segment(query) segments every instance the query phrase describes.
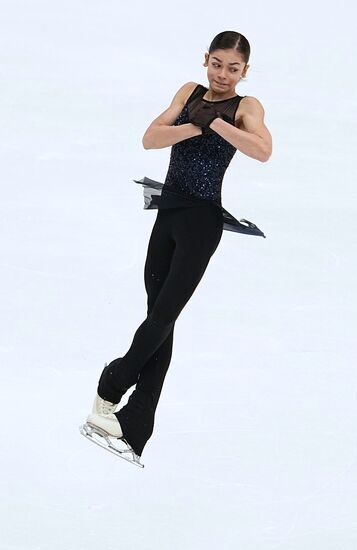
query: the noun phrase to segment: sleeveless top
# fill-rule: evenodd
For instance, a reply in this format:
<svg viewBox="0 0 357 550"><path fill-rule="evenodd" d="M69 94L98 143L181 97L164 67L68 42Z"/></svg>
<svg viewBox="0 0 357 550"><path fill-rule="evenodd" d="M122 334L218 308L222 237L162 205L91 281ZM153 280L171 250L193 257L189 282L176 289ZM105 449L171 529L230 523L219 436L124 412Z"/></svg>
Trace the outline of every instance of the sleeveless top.
<svg viewBox="0 0 357 550"><path fill-rule="evenodd" d="M223 208L221 198L221 191L224 174L236 151L235 147L217 133L213 133L199 135L180 141L172 146L169 165L164 183L158 182L145 177L141 180L133 180L144 186L144 209L155 209L201 206L212 204L221 209L223 218L223 229L241 233L257 235L265 237L264 233L254 224L245 219L237 220ZM176 126L190 122L190 111L200 103L205 103L217 105L218 109L226 121L233 125L235 124L235 115L242 97L238 95L224 100L212 101L202 99L208 88L198 84L189 97L174 124Z"/></svg>

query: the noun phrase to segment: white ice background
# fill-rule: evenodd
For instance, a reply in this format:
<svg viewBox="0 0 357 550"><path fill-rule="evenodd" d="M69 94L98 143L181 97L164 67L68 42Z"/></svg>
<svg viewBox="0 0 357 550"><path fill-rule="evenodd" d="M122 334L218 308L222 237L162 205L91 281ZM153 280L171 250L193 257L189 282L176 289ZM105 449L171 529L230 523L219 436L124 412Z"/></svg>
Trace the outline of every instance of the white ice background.
<svg viewBox="0 0 357 550"><path fill-rule="evenodd" d="M0 333L1 381L0 548L4 550L223 550L355 550L357 544L356 228L356 8L354 2L284 1L218 2L180 0L176 3L102 0L0 0L0 132L1 310ZM215 35L224 30L236 30L248 37L252 50L247 80L238 84L237 93L258 97L266 111L265 121L273 137L273 156L264 164L237 152L225 175L222 194L223 206L235 216L253 221L265 232L267 239L225 232L200 284L176 322L173 355L156 414L155 431L144 450L142 471L89 443L77 431L90 410L103 363L125 354L147 312L143 273L147 244L157 211L143 211L143 188L131 181L146 176L163 182L171 149L144 150L140 139L149 123L168 106L176 90L187 80L207 84L204 53Z"/></svg>

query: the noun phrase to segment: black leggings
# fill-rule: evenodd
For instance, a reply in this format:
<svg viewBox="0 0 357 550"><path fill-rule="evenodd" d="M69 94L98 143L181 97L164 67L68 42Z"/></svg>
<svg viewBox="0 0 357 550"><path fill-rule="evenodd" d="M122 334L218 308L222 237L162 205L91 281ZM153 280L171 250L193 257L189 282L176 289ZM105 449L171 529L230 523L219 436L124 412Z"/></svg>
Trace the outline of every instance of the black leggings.
<svg viewBox="0 0 357 550"><path fill-rule="evenodd" d="M180 313L192 295L203 275L212 256L220 242L223 230L222 210L212 204L202 206L186 207L159 210L152 231L148 246L144 275L147 297L147 317L138 328L128 351L123 357L113 360L103 371L98 384L98 394L104 399L118 404L122 396L132 386L137 384L126 405L115 413L120 423L124 437L136 453L140 456L147 441L153 433L155 412L172 353L174 324Z"/></svg>

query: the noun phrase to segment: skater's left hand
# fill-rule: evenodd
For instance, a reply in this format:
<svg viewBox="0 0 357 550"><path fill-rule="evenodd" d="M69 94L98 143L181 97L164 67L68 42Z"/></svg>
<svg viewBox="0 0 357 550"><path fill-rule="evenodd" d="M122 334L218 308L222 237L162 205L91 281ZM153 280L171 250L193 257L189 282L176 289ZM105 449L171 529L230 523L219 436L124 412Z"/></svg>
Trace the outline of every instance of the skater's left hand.
<svg viewBox="0 0 357 550"><path fill-rule="evenodd" d="M214 133L214 130L210 129L210 125L216 117L224 119L226 117L216 110L215 106L211 104L199 104L194 110L189 113L189 119L191 123L202 128L202 133L205 134L210 133Z"/></svg>

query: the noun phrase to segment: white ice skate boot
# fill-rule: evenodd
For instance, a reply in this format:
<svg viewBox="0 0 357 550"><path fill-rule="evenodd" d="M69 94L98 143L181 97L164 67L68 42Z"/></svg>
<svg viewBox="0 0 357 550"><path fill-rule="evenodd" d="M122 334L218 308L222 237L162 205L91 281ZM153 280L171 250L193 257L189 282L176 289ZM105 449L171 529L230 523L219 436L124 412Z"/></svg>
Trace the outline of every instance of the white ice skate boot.
<svg viewBox="0 0 357 550"><path fill-rule="evenodd" d="M114 414L101 415L99 414L90 414L87 418L87 423L94 427L99 428L108 434L109 436L121 439L123 435L120 424L118 420Z"/></svg>
<svg viewBox="0 0 357 550"><path fill-rule="evenodd" d="M101 398L97 393L96 397L93 404L92 412L93 414L108 415L115 412L115 410L118 404L107 401ZM107 363L105 363L104 368L108 367L107 366Z"/></svg>
<svg viewBox="0 0 357 550"><path fill-rule="evenodd" d="M114 413L118 404L107 401L103 399L97 394L95 400L93 404L92 413L95 414L104 415L108 415Z"/></svg>

